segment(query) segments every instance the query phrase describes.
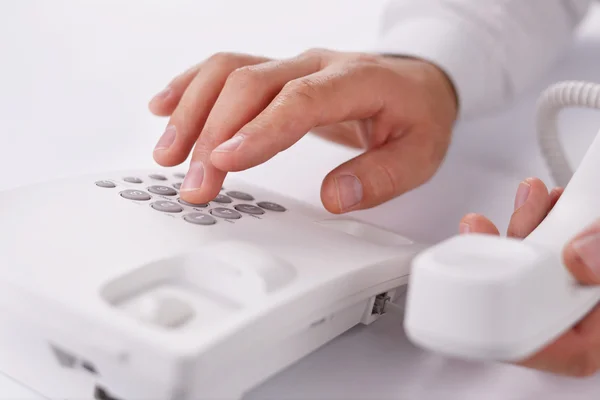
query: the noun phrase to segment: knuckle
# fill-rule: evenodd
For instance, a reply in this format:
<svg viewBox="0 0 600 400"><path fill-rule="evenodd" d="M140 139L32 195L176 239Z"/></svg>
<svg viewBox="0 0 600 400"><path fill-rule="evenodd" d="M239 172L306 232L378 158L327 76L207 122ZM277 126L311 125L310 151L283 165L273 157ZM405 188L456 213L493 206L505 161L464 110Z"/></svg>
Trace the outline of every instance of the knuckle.
<svg viewBox="0 0 600 400"><path fill-rule="evenodd" d="M210 56L208 60L209 63L214 64L218 67L221 66L225 66L230 64L236 60L237 60L239 56L237 54L228 52L219 52Z"/></svg>
<svg viewBox="0 0 600 400"><path fill-rule="evenodd" d="M366 77L373 76L378 77L377 81L388 82L392 80L384 79L387 75L382 75L382 73L388 73L387 69L377 62L373 62L364 60L353 60L348 63L347 69L355 74L360 77Z"/></svg>
<svg viewBox="0 0 600 400"><path fill-rule="evenodd" d="M365 53L361 53L356 56L356 61L362 63L375 64L379 64L381 61L381 56L374 54Z"/></svg>
<svg viewBox="0 0 600 400"><path fill-rule="evenodd" d="M308 78L301 78L288 82L284 87L282 92L286 98L291 98L295 101L312 104L317 102L319 98L320 89L319 84L312 79Z"/></svg>
<svg viewBox="0 0 600 400"><path fill-rule="evenodd" d="M313 57L322 58L332 53L332 51L327 49L321 48L310 48L302 53L304 56L309 57Z"/></svg>
<svg viewBox="0 0 600 400"><path fill-rule="evenodd" d="M233 85L237 87L245 87L257 85L261 84L262 78L260 73L250 66L245 66L234 69L230 74L227 79L227 84Z"/></svg>
<svg viewBox="0 0 600 400"><path fill-rule="evenodd" d="M374 176L380 176L377 180L377 185L374 185L373 190L374 196L379 199L390 199L398 195L400 191L401 185L396 173L388 163L373 163L372 169L373 167Z"/></svg>
<svg viewBox="0 0 600 400"><path fill-rule="evenodd" d="M327 60L333 58L334 52L330 50L321 48L312 48L300 54L297 58L301 60L303 59L310 60L314 63L318 65L319 70L323 69L327 63Z"/></svg>

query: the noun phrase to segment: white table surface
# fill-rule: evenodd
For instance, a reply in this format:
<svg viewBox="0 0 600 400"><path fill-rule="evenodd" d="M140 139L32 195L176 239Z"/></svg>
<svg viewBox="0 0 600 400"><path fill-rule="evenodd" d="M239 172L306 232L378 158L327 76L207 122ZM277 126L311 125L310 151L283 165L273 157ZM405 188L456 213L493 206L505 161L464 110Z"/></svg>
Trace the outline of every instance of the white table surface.
<svg viewBox="0 0 600 400"><path fill-rule="evenodd" d="M152 166L151 151L166 121L148 115L145 102L174 74L217 51L231 50L285 57L315 46L359 51L374 40L382 1L306 0L299 2L278 2L273 0L212 2L202 1L24 0L0 3L0 98L2 189L51 178L101 170ZM251 392L247 399L356 399L439 400L595 399L600 389L600 379L570 380L503 365L484 365L451 360L414 348L404 337L400 318L392 315L371 326L354 329ZM455 233L460 216L471 211L483 212L505 229L517 184L523 178L534 175L549 182L535 143L533 127L535 97L546 84L559 79L600 80L600 13L587 22L577 43L564 62L509 111L458 126L447 161L435 178L424 187L374 209L356 215L419 240L435 242ZM85 376L72 376L53 368L51 360L27 356L32 344L26 340L9 342L14 336L7 323L0 327L0 400L67 399L90 399L90 383ZM265 165L239 175L257 184L318 204L320 181L328 171L354 153L309 137ZM576 164L600 125L600 112L568 112L561 121L572 160ZM293 169L288 160L296 157L306 160Z"/></svg>

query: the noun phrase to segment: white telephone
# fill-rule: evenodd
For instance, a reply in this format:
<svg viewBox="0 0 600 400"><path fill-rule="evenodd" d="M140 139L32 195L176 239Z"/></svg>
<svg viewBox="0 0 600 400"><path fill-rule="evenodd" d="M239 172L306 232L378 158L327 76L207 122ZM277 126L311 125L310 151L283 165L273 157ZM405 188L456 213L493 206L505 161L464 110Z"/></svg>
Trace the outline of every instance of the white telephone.
<svg viewBox="0 0 600 400"><path fill-rule="evenodd" d="M0 259L0 312L11 316L16 325L36 333L63 368L95 376L97 399L142 400L166 400L239 399L250 389L357 324L369 324L381 316L386 303L394 298L396 289L407 283L411 260L424 246L391 232L342 216L334 216L286 197L228 178L220 194L208 204L189 204L179 199L178 189L184 175L168 170L154 171L122 171L53 182L7 191L0 196Z"/></svg>
<svg viewBox="0 0 600 400"><path fill-rule="evenodd" d="M596 159L600 157L598 138L549 218L524 242L474 235L455 238L430 248L394 233L342 216L334 216L289 198L229 178L220 194L208 204L189 204L178 198L182 175L171 171L122 171L13 189L0 195L0 259L0 309L19 326L37 334L62 367L94 376L97 383L95 397L104 400L165 400L238 399L255 386L357 324L369 324L381 316L399 288L407 284L412 262L415 258L407 305L406 326L410 339L427 348L464 357L510 359L532 353L580 318L600 297L600 288L578 288L563 268L559 257L561 245L599 213L600 192L593 185L600 182ZM551 89L548 99L571 100L562 94L593 95L595 107L599 91L596 87L568 84ZM552 133L555 102L541 111L542 128ZM571 176L558 174L560 185Z"/></svg>

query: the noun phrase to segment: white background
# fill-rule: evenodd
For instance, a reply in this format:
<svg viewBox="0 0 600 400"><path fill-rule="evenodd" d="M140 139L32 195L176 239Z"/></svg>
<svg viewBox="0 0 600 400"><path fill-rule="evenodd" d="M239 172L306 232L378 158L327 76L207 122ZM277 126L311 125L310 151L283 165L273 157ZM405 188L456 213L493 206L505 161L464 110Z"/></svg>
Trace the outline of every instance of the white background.
<svg viewBox="0 0 600 400"><path fill-rule="evenodd" d="M226 1L164 1L0 0L0 162L3 168L1 189L61 176L108 169L135 168L152 165L151 151L166 121L149 115L146 102L176 74L217 51L239 51L278 57L291 56L309 47L324 47L341 50L366 50L376 39L382 0ZM366 329L355 329L251 393L249 399L453 399L512 400L539 397L545 399L595 399L600 388L599 380L573 381L506 366L486 366L450 360L415 349L404 339L399 318L390 318ZM533 120L535 96L546 84L559 79L584 79L600 81L600 15L585 25L585 30L565 61L509 111L457 127L454 145L442 170L431 183L410 194L358 216L420 240L437 241L454 233L460 216L469 211L486 212L502 229L506 226L518 181L532 174L544 178L551 186L535 145ZM328 171L353 153L308 137L287 152L245 175L247 179L317 204L320 182ZM26 349L13 346L0 350L0 370L43 393L79 399L89 395L89 389L82 379L59 380L63 376L47 368L47 360L28 358ZM576 162L600 125L598 113L568 113L562 122L572 160ZM0 381L0 399L15 400L39 398L8 379ZM288 160L294 156L304 159L301 168L290 168Z"/></svg>

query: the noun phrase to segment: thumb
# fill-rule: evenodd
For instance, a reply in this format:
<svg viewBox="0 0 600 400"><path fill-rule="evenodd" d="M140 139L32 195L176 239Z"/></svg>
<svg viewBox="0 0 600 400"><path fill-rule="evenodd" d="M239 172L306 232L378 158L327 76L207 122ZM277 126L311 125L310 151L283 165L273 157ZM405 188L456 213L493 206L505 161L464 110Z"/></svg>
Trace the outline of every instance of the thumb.
<svg viewBox="0 0 600 400"><path fill-rule="evenodd" d="M588 285L600 285L600 220L597 220L567 244L563 252L563 258L566 265L571 273L581 284Z"/></svg>
<svg viewBox="0 0 600 400"><path fill-rule="evenodd" d="M321 192L321 199L325 208L332 213L341 213L374 207L392 199L423 184L431 178L439 167L447 151L450 135L445 133L435 134L431 132L426 133L411 131L377 147L373 148L337 167L326 176L323 182Z"/></svg>

